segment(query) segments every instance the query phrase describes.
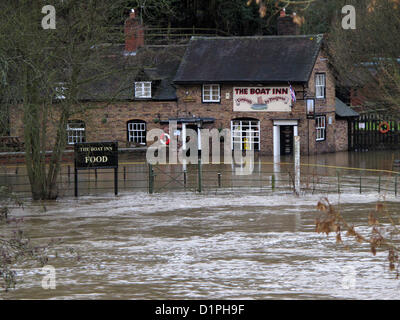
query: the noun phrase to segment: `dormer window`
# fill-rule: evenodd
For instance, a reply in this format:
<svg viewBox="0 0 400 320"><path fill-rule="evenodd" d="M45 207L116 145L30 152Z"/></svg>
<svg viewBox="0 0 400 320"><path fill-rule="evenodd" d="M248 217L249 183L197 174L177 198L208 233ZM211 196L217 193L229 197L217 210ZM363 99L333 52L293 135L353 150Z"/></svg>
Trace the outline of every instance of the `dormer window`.
<svg viewBox="0 0 400 320"><path fill-rule="evenodd" d="M135 98L151 98L151 82L135 82Z"/></svg>

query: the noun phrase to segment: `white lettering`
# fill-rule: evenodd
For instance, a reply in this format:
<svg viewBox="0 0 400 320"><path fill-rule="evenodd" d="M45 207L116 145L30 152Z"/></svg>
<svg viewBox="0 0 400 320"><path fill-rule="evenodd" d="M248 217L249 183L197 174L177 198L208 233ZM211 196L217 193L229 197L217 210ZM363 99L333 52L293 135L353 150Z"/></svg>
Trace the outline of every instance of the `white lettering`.
<svg viewBox="0 0 400 320"><path fill-rule="evenodd" d="M42 28L45 29L56 29L56 10L54 6L50 5L47 5L42 8L42 12L43 14L47 14L42 20Z"/></svg>
<svg viewBox="0 0 400 320"><path fill-rule="evenodd" d="M342 8L342 14L346 14L347 15L343 17L342 22L342 28L346 30L353 29L353 30L356 29L356 11L354 6L350 5L347 5Z"/></svg>

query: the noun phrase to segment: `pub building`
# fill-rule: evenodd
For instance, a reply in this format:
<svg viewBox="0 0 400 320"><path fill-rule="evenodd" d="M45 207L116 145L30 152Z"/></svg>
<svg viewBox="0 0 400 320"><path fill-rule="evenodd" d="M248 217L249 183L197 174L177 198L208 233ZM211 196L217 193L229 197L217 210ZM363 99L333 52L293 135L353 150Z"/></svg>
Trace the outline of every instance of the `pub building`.
<svg viewBox="0 0 400 320"><path fill-rule="evenodd" d="M291 17L282 12L278 20L278 36L222 37L193 37L186 45L145 46L145 33L139 20L132 11L125 25L125 45L109 55L118 69L122 64L151 67L138 68L128 74L121 69L117 76L101 80L86 89L80 100L89 107L71 117L67 127L67 142L71 147L79 142L118 141L120 148L134 148L150 146L154 141L146 141L146 134L150 129L161 128L171 136L178 133L168 132L169 122L177 122L178 131L190 128L196 130L203 128L231 129L231 149L252 150L269 155L291 155L293 151L293 136L300 136L301 150L302 155L331 152L346 151L348 147L348 118L357 115L335 97L335 81L324 50L324 35L299 35L298 28ZM23 137L23 124L18 112L10 113L11 135ZM113 103L106 103L106 97L120 87L124 87ZM49 123L49 132L56 132ZM128 83L122 86L122 78ZM336 112L339 104L340 114ZM61 93L58 99L64 99Z"/></svg>

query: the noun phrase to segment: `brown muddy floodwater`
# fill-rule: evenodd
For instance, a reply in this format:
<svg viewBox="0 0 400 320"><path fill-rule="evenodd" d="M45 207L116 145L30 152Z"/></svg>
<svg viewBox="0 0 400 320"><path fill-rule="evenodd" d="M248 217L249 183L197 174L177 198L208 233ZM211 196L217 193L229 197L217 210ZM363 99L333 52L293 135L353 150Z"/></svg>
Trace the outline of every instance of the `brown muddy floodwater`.
<svg viewBox="0 0 400 320"><path fill-rule="evenodd" d="M298 197L292 194L266 193L258 188L247 188L242 190L221 189L201 194L189 191L168 191L152 194L142 191L125 190L116 198L111 192L101 195L85 195L77 199L65 197L54 202L38 203L27 201L24 210L15 209L12 215L25 217L22 227L34 243L42 243L52 238L62 238L65 242L58 248L58 257L51 257L48 264L54 266L56 271L56 290L43 290L41 285L44 274L39 267L21 267L16 270L20 281L15 289L6 294L1 293L0 298L11 299L400 299L400 282L386 266L387 253L380 251L373 257L368 245L355 243L343 237L350 250L346 250L343 245L336 245L334 236L315 234L316 203L324 194L303 194ZM340 207L346 219L365 235L369 235L368 213L375 208L375 201L385 199L390 211L399 218L400 198L392 193L359 192L344 192L339 195L330 193L329 199ZM386 154L376 163L371 154L356 154L356 163L347 159L340 163L333 154L317 160L327 164L387 169L392 156ZM80 253L80 260L73 259L65 248L72 248ZM0 233L12 232L12 226L0 226Z"/></svg>

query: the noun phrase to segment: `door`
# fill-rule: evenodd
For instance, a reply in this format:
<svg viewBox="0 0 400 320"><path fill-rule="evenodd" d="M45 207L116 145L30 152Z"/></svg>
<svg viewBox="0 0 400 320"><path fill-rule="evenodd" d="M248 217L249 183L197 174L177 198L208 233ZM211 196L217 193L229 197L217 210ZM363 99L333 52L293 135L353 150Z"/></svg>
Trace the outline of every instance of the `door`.
<svg viewBox="0 0 400 320"><path fill-rule="evenodd" d="M281 155L292 155L293 153L293 137L294 133L293 126L280 126L280 137Z"/></svg>

